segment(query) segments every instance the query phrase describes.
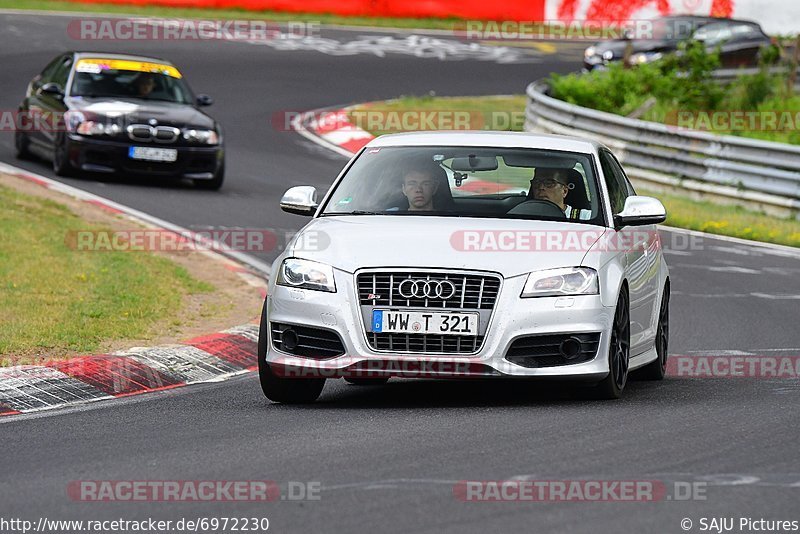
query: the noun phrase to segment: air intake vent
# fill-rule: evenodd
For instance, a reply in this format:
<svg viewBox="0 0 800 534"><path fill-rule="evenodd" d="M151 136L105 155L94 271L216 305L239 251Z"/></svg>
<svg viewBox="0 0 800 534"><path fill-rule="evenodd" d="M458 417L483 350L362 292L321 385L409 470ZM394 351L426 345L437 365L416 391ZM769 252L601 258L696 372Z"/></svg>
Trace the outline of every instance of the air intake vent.
<svg viewBox="0 0 800 534"><path fill-rule="evenodd" d="M313 359L325 359L343 355L346 351L340 337L336 332L329 330L302 326L277 323L272 322L271 327L272 342L275 349L287 353Z"/></svg>
<svg viewBox="0 0 800 534"><path fill-rule="evenodd" d="M518 365L529 368L554 367L585 362L594 358L597 353L600 337L600 333L582 333L580 334L563 334L528 336L519 338L513 342L506 355L505 359Z"/></svg>

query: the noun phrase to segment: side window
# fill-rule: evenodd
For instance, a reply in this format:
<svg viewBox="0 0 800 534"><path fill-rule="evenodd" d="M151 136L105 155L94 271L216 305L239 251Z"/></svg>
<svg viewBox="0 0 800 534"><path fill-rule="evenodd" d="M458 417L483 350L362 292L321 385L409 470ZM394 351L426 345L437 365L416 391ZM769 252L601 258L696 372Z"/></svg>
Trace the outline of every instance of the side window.
<svg viewBox="0 0 800 534"><path fill-rule="evenodd" d="M72 58L67 55L58 65L58 66L53 73L51 81L58 84L62 87L62 90L65 90L67 81L70 71L72 64Z"/></svg>
<svg viewBox="0 0 800 534"><path fill-rule="evenodd" d="M63 62L65 56L59 56L50 62L39 75L39 81L42 83L47 83L51 81L54 73Z"/></svg>
<svg viewBox="0 0 800 534"><path fill-rule="evenodd" d="M621 176L627 193L626 198L629 196L635 196L636 194L635 190L623 168L617 159L613 154L609 154L611 155L611 163L617 174Z"/></svg>
<svg viewBox="0 0 800 534"><path fill-rule="evenodd" d="M623 210L625 201L628 195L624 174L622 174L621 169L615 168L615 162L612 155L608 152L604 151L599 151L599 157L610 199L612 214L620 213Z"/></svg>

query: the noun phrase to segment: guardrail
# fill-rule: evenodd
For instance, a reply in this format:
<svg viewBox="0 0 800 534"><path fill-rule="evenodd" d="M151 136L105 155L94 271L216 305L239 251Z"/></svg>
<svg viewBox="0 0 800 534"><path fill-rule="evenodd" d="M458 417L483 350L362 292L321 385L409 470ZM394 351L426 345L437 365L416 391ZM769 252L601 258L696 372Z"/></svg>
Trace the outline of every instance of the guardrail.
<svg viewBox="0 0 800 534"><path fill-rule="evenodd" d="M676 187L700 193L756 203L768 211L785 215L790 214L800 218L800 146L727 136L721 136L699 131L687 130L580 107L548 96L546 82L540 81L528 85L525 130L593 138L613 148L632 178L649 182L655 185Z"/></svg>
<svg viewBox="0 0 800 534"><path fill-rule="evenodd" d="M756 67L751 68L737 68L719 69L712 72L712 78L721 83L728 83L733 81L740 76L750 76L760 73L763 69ZM767 73L773 75L786 74L789 67L781 66L776 66L767 69Z"/></svg>

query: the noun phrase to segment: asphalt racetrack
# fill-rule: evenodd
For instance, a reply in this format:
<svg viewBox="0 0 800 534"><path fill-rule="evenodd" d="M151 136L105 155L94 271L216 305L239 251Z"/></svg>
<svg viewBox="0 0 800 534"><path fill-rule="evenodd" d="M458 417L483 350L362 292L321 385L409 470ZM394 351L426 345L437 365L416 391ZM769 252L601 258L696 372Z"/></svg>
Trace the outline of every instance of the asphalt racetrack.
<svg viewBox="0 0 800 534"><path fill-rule="evenodd" d="M619 402L585 401L560 387L540 384L392 380L385 388L360 387L329 381L318 403L310 406L274 405L263 398L255 374L226 381L37 415L6 418L0 424L0 516L28 519L164 519L228 517L268 517L273 532L682 532L681 520L688 518L699 531L702 518L741 518L797 521L800 484L798 437L800 388L797 379L671 377L660 383L631 382ZM66 49L121 51L166 57L178 65L196 92L212 94L216 102L210 111L226 127L227 177L221 192L196 191L190 185L92 177L60 180L188 228L235 227L296 231L305 219L280 212L277 201L287 187L308 184L325 190L347 160L275 125L275 114L414 94L465 95L522 93L528 82L552 73L579 69L582 47L563 42L550 52L533 47L505 52L452 46L445 57L426 57L425 47L405 33L380 33L370 30L323 30L324 40L291 50L260 44L209 41L85 42L70 40L66 28L72 16L0 14L0 110L15 110L30 79L56 54ZM685 235L663 232L672 283L671 355L799 356L800 255L705 237L685 248ZM317 500L262 502L79 502L69 497L68 484L81 480L272 480L284 491L305 482L319 489ZM670 493L658 502L462 502L454 489L461 480L656 480ZM48 163L15 161L12 132L0 133L0 160L54 178ZM686 501L673 494L676 483L703 489ZM258 255L269 262L278 250Z"/></svg>

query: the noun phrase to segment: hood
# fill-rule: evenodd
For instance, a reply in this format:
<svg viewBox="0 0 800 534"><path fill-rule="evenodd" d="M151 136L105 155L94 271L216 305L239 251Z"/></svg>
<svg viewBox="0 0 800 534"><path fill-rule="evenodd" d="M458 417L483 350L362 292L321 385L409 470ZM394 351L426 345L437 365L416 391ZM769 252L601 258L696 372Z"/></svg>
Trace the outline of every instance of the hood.
<svg viewBox="0 0 800 534"><path fill-rule="evenodd" d="M316 218L300 231L286 249L286 255L321 262L350 273L362 268L393 267L466 269L497 272L507 278L537 270L569 266L580 266L588 249L607 231L605 227L569 222L514 220L394 215L390 216L359 215Z"/></svg>
<svg viewBox="0 0 800 534"><path fill-rule="evenodd" d="M117 119L122 117L125 124L148 123L152 118L160 125L173 126L180 128L189 127L208 129L214 129L215 121L207 115L191 105L168 102L130 98L117 98L113 99L105 98L69 97L66 102L70 110L77 111L100 118Z"/></svg>

